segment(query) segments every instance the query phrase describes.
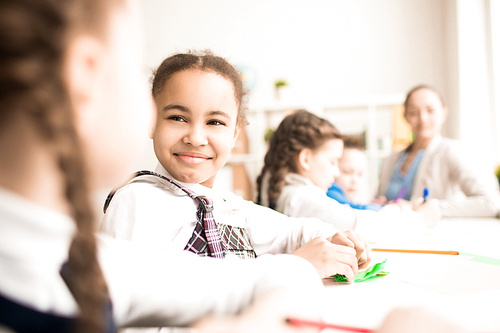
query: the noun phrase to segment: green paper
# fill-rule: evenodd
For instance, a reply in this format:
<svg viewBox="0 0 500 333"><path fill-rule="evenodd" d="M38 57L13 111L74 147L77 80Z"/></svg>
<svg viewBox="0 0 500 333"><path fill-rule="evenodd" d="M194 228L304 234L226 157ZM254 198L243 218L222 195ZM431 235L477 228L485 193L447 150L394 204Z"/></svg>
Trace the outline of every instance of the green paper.
<svg viewBox="0 0 500 333"><path fill-rule="evenodd" d="M388 274L384 267L385 264L387 260L386 258L384 261L376 264L363 271L358 272L358 273L355 278L354 282L362 282L377 276L384 276ZM334 281L339 282L348 283L347 279L344 275L340 274L338 274L331 276L336 280Z"/></svg>
<svg viewBox="0 0 500 333"><path fill-rule="evenodd" d="M500 266L500 259L476 255L475 254L465 253L460 252L460 255L475 257L469 260L470 261L482 263L493 265Z"/></svg>

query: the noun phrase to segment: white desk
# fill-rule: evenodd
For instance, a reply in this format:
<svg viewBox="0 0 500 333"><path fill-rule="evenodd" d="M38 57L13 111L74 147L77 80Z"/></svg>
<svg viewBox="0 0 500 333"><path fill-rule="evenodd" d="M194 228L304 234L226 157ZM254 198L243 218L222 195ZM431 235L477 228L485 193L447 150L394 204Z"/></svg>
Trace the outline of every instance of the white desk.
<svg viewBox="0 0 500 333"><path fill-rule="evenodd" d="M324 307L324 320L332 323L371 328L379 327L386 315L394 308L401 307L421 306L440 314L465 328L474 332L500 332L500 266L486 264L472 263L482 270L493 273L464 272L454 279L451 273L458 270L461 264L472 265L466 261L471 257L443 255L373 252L374 256L373 264L388 258L386 267L390 275L350 285L334 283L330 280L325 279L327 301ZM384 248L390 247L397 248L431 249L440 250L453 250L500 259L500 219L463 219L444 219L423 238L408 241L404 244L372 244L373 247ZM404 278L419 274L422 280L441 281L441 288L410 281ZM456 283L463 280L475 282L471 283Z"/></svg>

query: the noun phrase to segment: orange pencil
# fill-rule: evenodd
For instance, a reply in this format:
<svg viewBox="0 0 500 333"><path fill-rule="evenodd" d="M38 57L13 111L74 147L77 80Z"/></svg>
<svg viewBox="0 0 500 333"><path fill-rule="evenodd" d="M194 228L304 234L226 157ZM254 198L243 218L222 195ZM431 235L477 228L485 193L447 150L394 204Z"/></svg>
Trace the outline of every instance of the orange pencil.
<svg viewBox="0 0 500 333"><path fill-rule="evenodd" d="M376 248L372 248L372 251L385 252L391 252L412 253L416 253L431 254L452 255L459 255L459 251L450 251L430 250L422 250L402 249L388 249Z"/></svg>

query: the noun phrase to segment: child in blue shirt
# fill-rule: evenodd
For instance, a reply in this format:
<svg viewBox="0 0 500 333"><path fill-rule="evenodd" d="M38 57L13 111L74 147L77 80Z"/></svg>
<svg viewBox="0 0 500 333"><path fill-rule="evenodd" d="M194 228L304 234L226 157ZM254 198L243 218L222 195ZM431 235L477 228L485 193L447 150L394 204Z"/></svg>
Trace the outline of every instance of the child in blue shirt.
<svg viewBox="0 0 500 333"><path fill-rule="evenodd" d="M345 137L344 140L344 150L341 158L339 162L339 170L340 172L335 181L327 191L327 196L343 204L349 204L353 209L378 211L384 206L373 203L363 204L359 203L359 197L365 178L367 167L367 159L362 149L362 145L355 138Z"/></svg>

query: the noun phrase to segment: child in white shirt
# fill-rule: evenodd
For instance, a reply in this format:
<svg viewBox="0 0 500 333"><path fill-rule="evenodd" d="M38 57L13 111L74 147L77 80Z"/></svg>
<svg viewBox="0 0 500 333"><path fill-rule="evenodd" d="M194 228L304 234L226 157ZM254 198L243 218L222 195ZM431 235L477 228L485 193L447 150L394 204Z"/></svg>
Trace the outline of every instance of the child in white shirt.
<svg viewBox="0 0 500 333"><path fill-rule="evenodd" d="M127 185L117 191L110 203L101 226L101 231L114 237L156 244L165 247L192 250L187 244L197 235L196 227L205 214L198 199L189 197L187 191L196 196L203 196L213 201L213 216L218 226L222 245L225 249L225 255L254 251L255 255L282 253L292 253L305 257L313 263L323 278L337 273L353 277L359 266L364 267L371 259L363 241L351 232L339 233L333 226L316 219L294 219L242 199L227 191L212 188L217 173L226 162L240 130L246 122L243 84L239 74L232 65L222 58L207 52L201 54L191 53L174 55L164 60L155 73L152 90L157 106L157 120L153 136L154 149L159 162L155 171L158 175L144 175L134 179ZM240 238L236 242L226 241L228 237ZM209 252L194 252L203 255L216 256ZM321 258L320 253L326 254L327 258Z"/></svg>

